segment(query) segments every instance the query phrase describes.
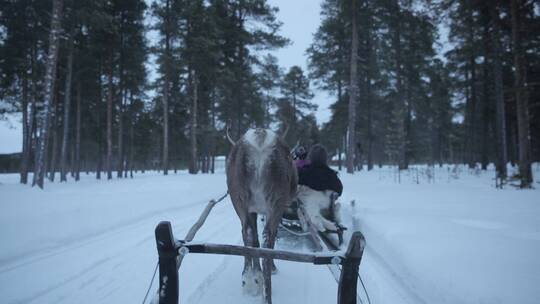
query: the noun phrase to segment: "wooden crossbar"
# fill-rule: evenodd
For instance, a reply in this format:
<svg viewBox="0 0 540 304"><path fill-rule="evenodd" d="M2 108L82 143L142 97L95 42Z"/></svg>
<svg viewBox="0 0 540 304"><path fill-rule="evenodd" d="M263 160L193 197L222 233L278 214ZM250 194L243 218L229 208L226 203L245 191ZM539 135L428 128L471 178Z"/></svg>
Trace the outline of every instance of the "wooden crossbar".
<svg viewBox="0 0 540 304"><path fill-rule="evenodd" d="M291 261L307 263L312 263L317 265L336 264L341 264L345 257L338 254L315 254L294 252L281 250L234 245L214 244L203 243L205 244L184 244L183 247L188 249L190 253L195 253L218 254L228 255L247 256L255 258L265 258ZM182 247L178 249L181 251Z"/></svg>

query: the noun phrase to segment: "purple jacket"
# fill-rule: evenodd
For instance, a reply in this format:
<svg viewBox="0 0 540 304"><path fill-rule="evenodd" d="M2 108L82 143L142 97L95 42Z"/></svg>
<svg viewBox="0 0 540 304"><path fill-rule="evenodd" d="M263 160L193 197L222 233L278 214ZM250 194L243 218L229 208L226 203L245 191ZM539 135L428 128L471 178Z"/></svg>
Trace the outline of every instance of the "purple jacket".
<svg viewBox="0 0 540 304"><path fill-rule="evenodd" d="M296 161L295 159L295 164L298 170L299 169L300 169L310 164L309 160L305 159L297 159Z"/></svg>

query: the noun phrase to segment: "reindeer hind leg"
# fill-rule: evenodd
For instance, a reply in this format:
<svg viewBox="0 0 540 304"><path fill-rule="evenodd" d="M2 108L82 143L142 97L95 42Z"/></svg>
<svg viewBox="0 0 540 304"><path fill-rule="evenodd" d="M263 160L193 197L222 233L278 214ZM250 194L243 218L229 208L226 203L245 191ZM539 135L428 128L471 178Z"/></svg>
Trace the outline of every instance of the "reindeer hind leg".
<svg viewBox="0 0 540 304"><path fill-rule="evenodd" d="M253 267L253 258L245 256L244 261L244 268L242 272L242 284L243 292L249 295L256 296L260 294L261 289L258 282L261 279L257 279L256 272ZM246 216L246 220L242 222L242 235L245 246L252 246L253 242L253 232L248 220Z"/></svg>
<svg viewBox="0 0 540 304"><path fill-rule="evenodd" d="M253 236L251 245L250 246L257 248L261 247L260 246L259 238L258 234L257 217L258 215L255 213L250 213L248 219L249 217L249 224L252 232L253 232L252 236ZM252 262L254 269L262 270L258 258L254 258L253 257Z"/></svg>
<svg viewBox="0 0 540 304"><path fill-rule="evenodd" d="M254 296L260 295L262 290L263 282L263 278L258 258L245 257L245 264L243 273L242 278L242 282L244 293ZM243 221L243 232L244 242L245 246L255 247L259 244L256 225L256 213L253 217L253 214L248 214L244 223Z"/></svg>
<svg viewBox="0 0 540 304"><path fill-rule="evenodd" d="M267 221L264 230L264 248L274 249L277 234L277 230L279 222L280 217L275 214L272 216L267 218ZM275 266L272 259L263 259L263 265L264 287L264 297L266 304L272 304L272 299L271 294L272 290L271 277L273 269Z"/></svg>
<svg viewBox="0 0 540 304"><path fill-rule="evenodd" d="M260 293L263 288L263 283L264 281L260 263L259 258L252 258L253 280L257 287ZM250 246L257 248L260 247L258 232L257 221L257 213L249 213L249 224L251 229L252 235L252 242Z"/></svg>

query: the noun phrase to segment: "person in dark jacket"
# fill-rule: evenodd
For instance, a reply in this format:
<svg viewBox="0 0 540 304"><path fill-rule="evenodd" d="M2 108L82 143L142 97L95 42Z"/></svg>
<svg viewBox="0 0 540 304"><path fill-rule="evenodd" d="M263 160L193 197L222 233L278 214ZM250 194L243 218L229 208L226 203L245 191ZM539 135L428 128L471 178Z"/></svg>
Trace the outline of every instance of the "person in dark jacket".
<svg viewBox="0 0 540 304"><path fill-rule="evenodd" d="M341 214L340 210L341 204L335 200L332 196L334 192L341 196L343 189L342 184L335 171L330 168L327 163L327 152L323 145L317 144L312 147L308 156L310 163L298 171L299 181L299 186L297 195L297 199L304 204L304 210L317 230L322 232L329 231L341 231L346 229L341 223Z"/></svg>
<svg viewBox="0 0 540 304"><path fill-rule="evenodd" d="M298 184L307 186L312 189L318 191L332 190L341 196L343 189L342 183L338 177L337 172L333 170L328 166L327 161L328 155L325 147L319 144L316 144L311 148L308 156L310 163L298 170L298 175L299 179Z"/></svg>

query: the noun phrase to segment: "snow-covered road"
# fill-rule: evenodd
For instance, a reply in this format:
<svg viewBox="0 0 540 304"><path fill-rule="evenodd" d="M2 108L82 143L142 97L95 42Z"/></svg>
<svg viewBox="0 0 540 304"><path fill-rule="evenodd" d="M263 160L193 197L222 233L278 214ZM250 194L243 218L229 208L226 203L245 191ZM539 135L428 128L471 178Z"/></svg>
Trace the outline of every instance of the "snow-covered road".
<svg viewBox="0 0 540 304"><path fill-rule="evenodd" d="M415 174L403 175L399 185L392 170L385 168L352 176L342 173L345 191L342 201L345 205L343 212L349 227L357 226L366 236L367 246L361 266L361 274L374 304L387 303L536 303L540 297L540 259L540 190L497 190L492 187L491 172L478 175L461 172L458 179L445 168L438 170L433 184ZM90 175L78 183L48 184L45 191L18 185L16 175L0 175L0 303L137 303L142 301L157 260L154 236L155 225L162 220L171 220L177 237L182 237L197 218L209 199L219 197L225 190L225 174L191 176L183 172L166 176L150 173L126 180L95 181ZM240 284L242 260L236 257L187 255L180 271L180 297L182 303L257 303L261 300L242 295ZM332 303L336 300L337 285L326 267L278 261L279 273L273 278L275 303ZM240 225L228 199L216 206L195 240L240 244ZM281 240L278 246L291 248L291 244ZM353 210L348 203L352 200L357 202ZM297 245L294 250L308 250Z"/></svg>

